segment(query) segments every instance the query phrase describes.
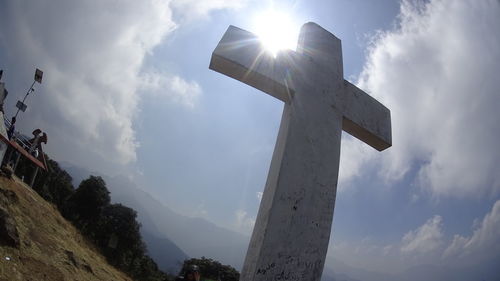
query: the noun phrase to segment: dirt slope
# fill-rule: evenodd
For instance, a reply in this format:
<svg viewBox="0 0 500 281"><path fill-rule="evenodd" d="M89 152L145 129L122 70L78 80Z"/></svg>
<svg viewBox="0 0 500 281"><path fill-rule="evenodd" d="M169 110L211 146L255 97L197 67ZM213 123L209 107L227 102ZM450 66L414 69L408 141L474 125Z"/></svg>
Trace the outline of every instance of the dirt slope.
<svg viewBox="0 0 500 281"><path fill-rule="evenodd" d="M132 280L124 274L108 264L102 255L67 221L61 216L56 207L48 203L29 187L17 179L12 180L0 176L0 281L13 281L17 280L28 281L73 281L104 280L108 281L117 280Z"/></svg>

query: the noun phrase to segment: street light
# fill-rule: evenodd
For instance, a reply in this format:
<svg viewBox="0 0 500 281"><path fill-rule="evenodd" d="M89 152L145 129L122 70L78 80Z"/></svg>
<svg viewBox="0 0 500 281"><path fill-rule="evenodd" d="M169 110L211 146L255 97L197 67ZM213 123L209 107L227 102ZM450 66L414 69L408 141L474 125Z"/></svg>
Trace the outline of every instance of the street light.
<svg viewBox="0 0 500 281"><path fill-rule="evenodd" d="M26 108L27 110L27 105L24 103L29 94L34 92L34 85L37 81L40 85L41 84L43 76L43 71L39 70L41 69L36 68L35 74L34 76L34 80L32 84L28 90L22 101L18 101L16 104L16 106L18 109L14 117L17 117L19 111L25 112Z"/></svg>

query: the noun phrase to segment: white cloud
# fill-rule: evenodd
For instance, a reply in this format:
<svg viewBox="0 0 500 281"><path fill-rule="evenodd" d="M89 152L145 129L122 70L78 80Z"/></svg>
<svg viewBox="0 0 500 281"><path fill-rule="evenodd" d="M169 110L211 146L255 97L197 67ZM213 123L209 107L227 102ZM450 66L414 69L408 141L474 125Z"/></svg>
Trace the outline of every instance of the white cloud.
<svg viewBox="0 0 500 281"><path fill-rule="evenodd" d="M91 154L96 154L104 158L106 154L117 163L123 164L136 160L135 149L138 145L131 125L138 99L135 93L138 83L137 75L145 55L161 42L162 38L176 26L171 20L170 10L165 2L155 1L136 2L132 1L124 2L120 6L104 1L89 1L68 3L64 1L12 1L5 4L2 23L2 42L10 56L13 64L24 66L33 64L43 69L45 73L43 84L44 95L37 100L37 108L30 113L41 119L40 124L58 144L66 142L67 150L61 153L71 154L69 147L75 150L84 148ZM15 73L10 73L11 77L22 74L26 68L8 65Z"/></svg>
<svg viewBox="0 0 500 281"><path fill-rule="evenodd" d="M31 76L35 66L44 70L44 81L36 91L41 95L30 97L29 115L22 116L17 128L28 130L39 127L48 132L49 142L46 149L53 158L70 162L97 170L107 167L116 169L116 165L134 162L136 158L136 148L140 145L136 139L133 122L138 112L139 93L145 85L156 86L157 95L186 106L194 106L202 88L194 81L187 81L177 75L162 73L160 77L144 82L158 73L143 73L143 64L145 57L152 54L155 47L179 25L173 21L171 5L178 4L163 0L127 1L64 1L60 0L22 1L3 1L0 5L0 49L6 59L1 65L6 71L7 85L11 93L7 101L7 110L13 108L17 97L13 94L25 90L26 76ZM178 6L187 14L207 14L210 10L235 5L214 1L208 1L193 5Z"/></svg>
<svg viewBox="0 0 500 281"><path fill-rule="evenodd" d="M428 220L425 224L414 230L412 230L405 234L402 239L401 252L407 254L426 254L436 250L441 246L443 242L442 221L442 217L437 215L432 218Z"/></svg>
<svg viewBox="0 0 500 281"><path fill-rule="evenodd" d="M196 208L193 213L192 216L193 217L201 217L206 218L208 214L208 211L206 210L205 203L203 202L201 202Z"/></svg>
<svg viewBox="0 0 500 281"><path fill-rule="evenodd" d="M247 0L233 0L229 1L225 0L173 0L171 5L176 13L181 18L187 20L191 20L194 18L202 17L206 17L210 11L224 8L231 9L235 9L242 8L247 2Z"/></svg>
<svg viewBox="0 0 500 281"><path fill-rule="evenodd" d="M452 242L444 252L443 257L452 259L456 261L465 261L469 263L474 262L480 262L485 259L493 257L496 255L498 256L500 252L500 199L494 205L490 213L486 214L483 220L470 237L466 237L459 235L455 235Z"/></svg>
<svg viewBox="0 0 500 281"><path fill-rule="evenodd" d="M361 268L365 270L370 270L382 272L395 272L405 267L401 254L399 243L389 244L380 244L370 239L364 239L360 241L343 241L335 240L335 235L328 251L328 255L333 258L354 267ZM404 263L409 263L406 259Z"/></svg>
<svg viewBox="0 0 500 281"><path fill-rule="evenodd" d="M247 212L243 210L239 209L235 212L236 221L235 224L235 229L240 232L247 234L250 234L255 224L255 218L249 216Z"/></svg>
<svg viewBox="0 0 500 281"><path fill-rule="evenodd" d="M392 116L393 148L368 158L362 148L346 148L345 151L354 151L350 158L362 162L375 158L371 163L382 162L381 170L385 178L392 180L400 180L413 168L417 169L419 176L418 184L438 196L452 196L463 197L469 195L479 196L500 193L500 150L496 149L500 135L500 116L497 111L500 100L497 77L500 70L500 34L498 30L500 23L500 2L494 0L476 1L471 0L457 1L434 0L430 1L402 1L399 26L393 30L380 33L374 40L358 84L390 109ZM361 164L352 159L348 166L354 167L348 176L355 176ZM358 142L346 145L362 146Z"/></svg>
<svg viewBox="0 0 500 281"><path fill-rule="evenodd" d="M200 85L195 81L187 81L177 75L166 73L156 72L150 71L142 76L142 81L141 89L150 94L166 98L170 101L174 102L178 104L193 108L202 92Z"/></svg>
<svg viewBox="0 0 500 281"><path fill-rule="evenodd" d="M350 137L344 134L342 139L341 146L340 165L339 170L339 174L338 185L339 191L345 190L348 186L349 180L360 175L363 167L366 162L373 158L374 154L373 149L370 147L359 142L359 140L353 137Z"/></svg>
<svg viewBox="0 0 500 281"><path fill-rule="evenodd" d="M461 268L466 267L472 269L479 264L489 264L493 261L498 260L500 251L500 200L496 200L490 211L481 219L472 221L470 225L474 228L473 233L469 236L458 235L446 236L443 230L444 223L441 216L436 215L429 219L422 225L413 230L408 231L400 240L387 244L379 244L371 239L364 239L360 242L335 241L330 246L329 255L344 262L356 267L382 272L397 273L416 266L427 265L433 265L445 268Z"/></svg>

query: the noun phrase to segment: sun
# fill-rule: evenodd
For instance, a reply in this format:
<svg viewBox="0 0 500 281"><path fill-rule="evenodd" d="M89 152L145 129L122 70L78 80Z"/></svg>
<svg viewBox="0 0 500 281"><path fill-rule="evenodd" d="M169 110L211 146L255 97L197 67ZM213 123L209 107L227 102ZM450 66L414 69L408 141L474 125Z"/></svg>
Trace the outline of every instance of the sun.
<svg viewBox="0 0 500 281"><path fill-rule="evenodd" d="M288 49L296 50L296 48L298 37L298 25L291 19L290 15L285 12L274 10L267 10L256 15L253 20L254 32L259 38L265 47L275 56L279 50Z"/></svg>

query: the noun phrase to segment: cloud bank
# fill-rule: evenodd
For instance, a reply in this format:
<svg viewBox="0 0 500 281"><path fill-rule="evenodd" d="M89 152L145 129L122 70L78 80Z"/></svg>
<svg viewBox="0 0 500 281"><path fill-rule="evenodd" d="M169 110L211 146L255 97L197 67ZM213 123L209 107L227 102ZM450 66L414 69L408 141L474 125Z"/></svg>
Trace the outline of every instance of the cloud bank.
<svg viewBox="0 0 500 281"><path fill-rule="evenodd" d="M439 267L444 270L451 268L459 269L483 264L500 259L500 202L497 198L500 192L500 151L497 144L500 137L500 116L498 112L500 101L498 77L500 56L500 2L495 0L476 1L468 0L461 1L433 0L429 1L402 1L398 22L392 30L380 32L374 37L367 54L367 61L356 84L391 109L393 146L380 154L352 137L344 136L341 158L340 185L362 175L362 171L378 170L380 177L388 182L387 187L402 181L420 187L420 193L413 194L409 200L417 201L423 193L435 198L454 197L459 200L473 197L497 199L490 211L476 223L472 223L473 232L469 235L444 232L446 221L438 214L393 240L379 243L366 239L360 243L344 241L331 245L335 257L360 268L391 273L410 267L425 264Z"/></svg>
<svg viewBox="0 0 500 281"><path fill-rule="evenodd" d="M213 10L222 9L237 9L242 7L249 1L245 0L228 1L224 0L205 0L201 1L197 0L175 0L177 1L172 1L171 6L174 11L178 12L178 16L183 20L192 20L196 18L203 17L207 17L209 12Z"/></svg>
<svg viewBox="0 0 500 281"><path fill-rule="evenodd" d="M158 97L158 96L166 98L171 101L190 108L193 108L202 92L201 86L195 81L185 81L182 77L163 72L156 71L152 71L142 74L141 85L140 89L153 96L154 97Z"/></svg>
<svg viewBox="0 0 500 281"><path fill-rule="evenodd" d="M488 259L489 258L500 257L500 199L494 205L490 213L485 216L478 227L474 230L472 236L466 237L459 235L455 235L450 245L446 249L443 254L444 258L454 259L456 262L463 263L468 263L473 262L478 263Z"/></svg>
<svg viewBox="0 0 500 281"><path fill-rule="evenodd" d="M345 157L350 157L349 172L340 172L355 176L365 164L377 165L382 161L381 174L389 181L401 180L412 170L417 171L418 177L415 181L425 190L436 196L453 196L457 197L494 195L500 193L500 150L496 149L500 135L500 116L497 109L500 104L498 77L500 70L500 32L500 2L495 0L475 1L471 0L457 1L434 0L430 1L402 1L398 24L393 30L379 33L374 39L367 56L367 61L357 84L391 109L392 119L393 147L381 153L366 150L360 143L346 143L345 148ZM352 145L362 148L348 147Z"/></svg>
<svg viewBox="0 0 500 281"><path fill-rule="evenodd" d="M472 223L473 230L470 236L447 234L443 230L446 223L441 216L437 215L430 218L424 223L414 229L410 230L397 241L387 244L378 244L367 237L360 243L344 242L333 244L330 253L334 253L335 257L355 267L362 268L376 272L399 274L404 272L408 269L424 266L438 267L445 271L451 271L466 268L472 272L483 264L488 264L500 260L500 200L496 200L491 209L480 221L476 226Z"/></svg>
<svg viewBox="0 0 500 281"><path fill-rule="evenodd" d="M409 254L414 253L428 253L433 251L437 249L442 243L443 234L442 231L442 217L437 215L427 221L426 223L415 230L410 231L403 236L402 241L401 252Z"/></svg>
<svg viewBox="0 0 500 281"><path fill-rule="evenodd" d="M27 73L31 76L35 66L45 71L43 84L38 87L43 95L30 97L29 117L29 121L21 121L20 128L31 131L33 126L39 127L48 132L50 140L47 149L52 157L95 169L104 169L103 162L110 165L133 163L136 159L136 149L139 145L134 132L134 119L138 113L138 106L142 93L155 93L150 98L165 98L182 106L193 107L202 91L200 86L194 81L187 81L174 73L164 73L160 71L144 72L143 62L166 37L180 25L174 21L173 5L177 7L177 12L192 15L206 15L213 9L223 8L227 6L219 1L201 1L199 5L189 4L189 1L164 1L156 0L134 1L102 1L98 0L70 2L59 0L43 1L3 1L0 5L0 48L6 59L1 66L6 71L7 85L13 94L24 90ZM8 98L9 108L13 108L17 97L12 94ZM235 0L231 7L241 2Z"/></svg>
<svg viewBox="0 0 500 281"><path fill-rule="evenodd" d="M239 232L247 235L251 233L255 224L255 218L251 216L245 211L241 209L237 209L235 213L235 217L236 219L234 225L235 230Z"/></svg>

